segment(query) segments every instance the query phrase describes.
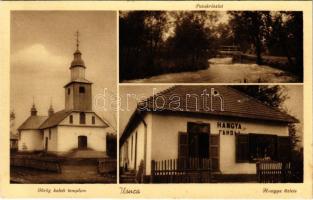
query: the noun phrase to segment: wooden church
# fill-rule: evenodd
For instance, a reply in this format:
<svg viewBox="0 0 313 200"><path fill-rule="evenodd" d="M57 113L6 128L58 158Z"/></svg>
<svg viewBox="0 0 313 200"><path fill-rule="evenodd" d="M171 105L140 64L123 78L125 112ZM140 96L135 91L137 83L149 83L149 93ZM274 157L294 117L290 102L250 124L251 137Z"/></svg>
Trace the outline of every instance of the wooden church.
<svg viewBox="0 0 313 200"><path fill-rule="evenodd" d="M106 141L107 135L112 132L112 130L105 121L92 110L92 83L85 78L85 71L86 67L77 42L77 49L74 54L74 58L70 65L71 79L64 87L65 93L65 109L55 112L54 111L51 105L48 111L48 116L38 116L35 104L31 107L30 115L18 129L19 133L18 150L23 152L44 151L59 155L65 155L76 150L88 150L95 153L98 157L105 156L107 142Z"/></svg>

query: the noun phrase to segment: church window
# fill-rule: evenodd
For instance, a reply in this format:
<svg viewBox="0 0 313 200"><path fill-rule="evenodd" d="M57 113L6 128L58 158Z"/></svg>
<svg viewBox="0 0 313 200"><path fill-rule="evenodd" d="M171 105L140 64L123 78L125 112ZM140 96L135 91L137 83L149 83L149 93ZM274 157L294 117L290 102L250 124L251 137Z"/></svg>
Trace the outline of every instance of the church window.
<svg viewBox="0 0 313 200"><path fill-rule="evenodd" d="M80 115L80 124L85 124L85 113L81 112Z"/></svg>
<svg viewBox="0 0 313 200"><path fill-rule="evenodd" d="M79 93L85 93L85 88L82 86L80 86L79 89Z"/></svg>
<svg viewBox="0 0 313 200"><path fill-rule="evenodd" d="M49 141L51 138L51 129L49 129Z"/></svg>
<svg viewBox="0 0 313 200"><path fill-rule="evenodd" d="M72 124L73 124L73 116L71 114L69 117L69 123Z"/></svg>
<svg viewBox="0 0 313 200"><path fill-rule="evenodd" d="M68 95L70 95L70 89L69 87L67 91Z"/></svg>
<svg viewBox="0 0 313 200"><path fill-rule="evenodd" d="M92 124L95 124L95 116L92 116Z"/></svg>

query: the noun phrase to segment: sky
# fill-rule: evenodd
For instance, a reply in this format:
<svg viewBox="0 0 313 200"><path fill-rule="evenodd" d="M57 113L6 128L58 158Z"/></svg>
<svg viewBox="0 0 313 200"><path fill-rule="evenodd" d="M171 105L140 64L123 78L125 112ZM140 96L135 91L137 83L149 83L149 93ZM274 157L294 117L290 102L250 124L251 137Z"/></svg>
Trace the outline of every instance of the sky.
<svg viewBox="0 0 313 200"><path fill-rule="evenodd" d="M140 99L149 97L159 92L172 86L173 85L164 85L160 86L160 85L156 86L152 85L146 85L144 86L120 86L119 90L121 101L121 107L122 109L119 115L119 132L122 133L131 115L134 111ZM300 85L283 85L283 93L287 95L287 99L283 102L282 107L287 110L289 114L297 118L301 122L295 125L298 133L302 140L303 130L303 87ZM298 144L301 146L302 142ZM128 99L127 97L128 94ZM138 97L136 98L133 97Z"/></svg>
<svg viewBox="0 0 313 200"><path fill-rule="evenodd" d="M78 29L80 36L80 50L86 66L86 79L93 82L92 91L93 97L100 95L116 94L117 67L116 58L116 40L117 36L116 31L116 13L109 11L13 11L11 14L11 60L10 73L11 77L10 84L10 109L15 112L16 117L15 122L17 128L30 114L30 109L33 103L33 98L39 115L45 115L46 117L51 101L55 112L64 109L65 105L64 88L62 87L70 81L70 64L73 59L73 54L76 49L76 38L75 34ZM93 110L116 129L116 111L102 108L93 105Z"/></svg>

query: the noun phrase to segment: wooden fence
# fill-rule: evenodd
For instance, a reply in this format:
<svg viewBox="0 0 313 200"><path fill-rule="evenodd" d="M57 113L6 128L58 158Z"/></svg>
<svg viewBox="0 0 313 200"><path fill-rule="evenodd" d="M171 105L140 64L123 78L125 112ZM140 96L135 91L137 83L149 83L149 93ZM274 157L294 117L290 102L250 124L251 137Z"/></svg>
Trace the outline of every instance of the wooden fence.
<svg viewBox="0 0 313 200"><path fill-rule="evenodd" d="M116 172L117 163L116 159L99 159L98 162L98 171L100 174L107 173L112 173Z"/></svg>
<svg viewBox="0 0 313 200"><path fill-rule="evenodd" d="M289 161L288 163L282 162L259 162L256 164L257 170L257 174L258 182L265 183L279 183L290 182L292 175L291 164Z"/></svg>
<svg viewBox="0 0 313 200"><path fill-rule="evenodd" d="M174 159L158 161L152 161L151 172L151 182L156 183L205 183L210 182L211 178L211 163L210 159L189 158L191 159Z"/></svg>
<svg viewBox="0 0 313 200"><path fill-rule="evenodd" d="M61 173L61 168L60 163L58 160L54 159L45 159L29 157L13 156L12 156L10 160L10 165L13 166L19 167L23 167L41 170L49 171L54 172Z"/></svg>

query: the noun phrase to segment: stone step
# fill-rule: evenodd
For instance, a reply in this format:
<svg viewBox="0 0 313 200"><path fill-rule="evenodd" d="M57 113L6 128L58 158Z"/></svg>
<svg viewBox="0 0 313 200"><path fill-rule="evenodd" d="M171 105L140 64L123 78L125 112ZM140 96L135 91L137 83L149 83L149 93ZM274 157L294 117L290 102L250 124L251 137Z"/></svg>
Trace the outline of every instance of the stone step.
<svg viewBox="0 0 313 200"><path fill-rule="evenodd" d="M105 152L99 151L95 151L90 149L82 150L76 149L74 150L65 156L68 158L106 158L107 156Z"/></svg>

